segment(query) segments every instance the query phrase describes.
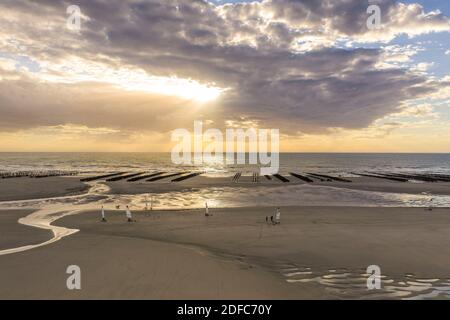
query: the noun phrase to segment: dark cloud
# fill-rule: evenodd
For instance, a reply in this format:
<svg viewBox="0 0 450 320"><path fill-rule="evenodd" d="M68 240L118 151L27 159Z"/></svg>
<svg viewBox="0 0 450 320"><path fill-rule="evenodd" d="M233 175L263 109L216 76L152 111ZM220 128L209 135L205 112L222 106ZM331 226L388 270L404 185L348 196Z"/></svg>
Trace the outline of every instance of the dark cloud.
<svg viewBox="0 0 450 320"><path fill-rule="evenodd" d="M96 127L105 126L127 130L170 130L198 118L214 119L216 124L245 117L259 122L261 126L282 128L289 133L324 130L331 127L354 128L366 127L376 119L397 111L404 102L436 90L442 85L403 69L380 69L378 65L384 56L378 49L341 49L329 47L329 42L341 37L352 39L385 39L402 32L418 33L444 30L449 20L441 14L424 14L417 5L404 12L399 4L390 0L379 1L383 11L384 30L374 33L366 28L367 3L359 0L296 1L292 0L267 0L260 3L230 4L219 7L202 0L132 1L112 0L104 1L80 0L76 2L89 20L83 21L81 35L65 31L65 10L70 1L46 1L4 0L0 6L12 12L29 16L30 20L2 26L5 33L13 35L26 46L26 53L33 59L48 61L63 61L68 56L76 56L86 60L107 63L114 67L125 65L143 69L152 75L188 78L230 89L209 109L192 107L192 113L185 113L193 102L186 103L177 99L137 93L132 94L109 88L107 92L99 85L81 86L35 84L31 79L0 82L0 125L4 128L14 128L75 123ZM313 48L298 51L297 44L307 40ZM13 50L3 44L0 51Z"/></svg>

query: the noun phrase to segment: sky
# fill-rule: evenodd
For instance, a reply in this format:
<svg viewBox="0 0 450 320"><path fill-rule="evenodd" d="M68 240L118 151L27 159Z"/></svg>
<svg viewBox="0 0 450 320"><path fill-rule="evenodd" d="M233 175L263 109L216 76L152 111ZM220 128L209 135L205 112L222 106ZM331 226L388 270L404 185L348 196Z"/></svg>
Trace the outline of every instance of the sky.
<svg viewBox="0 0 450 320"><path fill-rule="evenodd" d="M93 151L140 152L169 151L174 144L170 140L172 130L183 128L193 131L193 121L203 121L205 128L233 128L280 129L281 151L300 152L450 152L450 2L446 0L315 0L214 1L198 0L77 0L1 0L0 8L0 151ZM67 26L67 7L77 4L81 11L80 30ZM380 26L376 29L367 27L368 7L374 3L380 8Z"/></svg>

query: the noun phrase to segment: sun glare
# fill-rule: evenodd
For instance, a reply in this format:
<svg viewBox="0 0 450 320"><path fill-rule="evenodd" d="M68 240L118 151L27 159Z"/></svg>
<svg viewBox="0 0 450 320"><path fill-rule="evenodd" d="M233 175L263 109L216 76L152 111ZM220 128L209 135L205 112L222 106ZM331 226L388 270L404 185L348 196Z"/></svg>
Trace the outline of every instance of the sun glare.
<svg viewBox="0 0 450 320"><path fill-rule="evenodd" d="M147 79L133 80L128 80L118 84L125 89L136 91L142 91L171 96L175 96L189 100L194 100L200 102L208 102L217 99L225 89L220 88L215 86L202 84L196 81L171 77L170 78L162 77L148 77Z"/></svg>
<svg viewBox="0 0 450 320"><path fill-rule="evenodd" d="M217 99L226 89L218 87L213 83L204 84L192 79L186 79L173 76L162 77L150 75L142 69L126 68L113 69L103 64L88 62L84 60L76 58L68 59L65 64L50 64L42 63L41 66L43 70L34 76L46 81L64 83L95 82L108 83L129 91L138 91L178 97L199 102L207 102Z"/></svg>

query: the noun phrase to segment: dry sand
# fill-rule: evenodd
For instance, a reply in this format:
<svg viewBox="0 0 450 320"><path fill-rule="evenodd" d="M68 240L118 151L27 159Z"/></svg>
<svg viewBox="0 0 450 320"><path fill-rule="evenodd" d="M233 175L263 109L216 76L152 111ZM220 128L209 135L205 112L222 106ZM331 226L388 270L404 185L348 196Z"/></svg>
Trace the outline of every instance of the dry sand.
<svg viewBox="0 0 450 320"><path fill-rule="evenodd" d="M62 196L82 193L88 189L88 185L81 182L79 178L75 177L59 177L35 178L21 177L23 178L0 179L0 201L6 201L23 200Z"/></svg>
<svg viewBox="0 0 450 320"><path fill-rule="evenodd" d="M1 272L0 277L0 299L177 299L249 299L304 298L321 295L315 286L308 286L308 292L302 292L299 288L290 286L262 268L256 267L252 268L224 259L212 259L207 252L197 249L154 241L137 236L133 237L92 234L81 232L48 246L21 253L0 257ZM82 290L67 290L66 283L67 277L66 270L69 265L77 265L81 268Z"/></svg>
<svg viewBox="0 0 450 320"><path fill-rule="evenodd" d="M19 219L32 213L34 210L0 210L0 250L1 250L29 245L39 244L48 240L52 237L52 232L48 230L45 230L23 225L18 223Z"/></svg>
<svg viewBox="0 0 450 320"><path fill-rule="evenodd" d="M345 268L349 270L361 270L372 264L380 265L383 274L400 278L406 273L425 278L450 278L450 209L442 208L429 211L422 208L357 208L335 207L282 207L282 224L275 226L264 223L266 216L274 213L270 208L213 209L213 217L205 217L201 210L167 212L135 213L137 223L126 223L123 212L107 211L108 223L99 223L99 212L89 212L64 218L54 223L61 226L80 229L80 232L51 245L20 253L1 257L0 298L142 298L225 299L229 298L274 299L336 298L336 294L315 283L287 283L282 270L288 266L303 266L318 270ZM66 268L73 263L82 268L82 291L70 291L65 288Z"/></svg>

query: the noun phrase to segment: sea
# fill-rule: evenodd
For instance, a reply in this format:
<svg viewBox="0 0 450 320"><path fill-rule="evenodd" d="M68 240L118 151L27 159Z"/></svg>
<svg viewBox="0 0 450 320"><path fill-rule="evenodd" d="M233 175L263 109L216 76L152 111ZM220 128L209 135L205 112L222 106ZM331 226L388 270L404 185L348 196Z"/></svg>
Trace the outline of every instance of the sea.
<svg viewBox="0 0 450 320"><path fill-rule="evenodd" d="M0 171L45 171L58 170L77 171L85 174L121 171L147 171L160 170L169 172L190 170L203 171L208 175L214 176L229 175L238 171L249 174L258 170L260 165L225 164L221 159L214 158L210 159L204 159L201 164L185 165L174 164L169 153L0 153ZM309 172L335 174L346 176L352 176L352 172L363 172L367 171L413 173L431 173L450 174L450 153L316 153L279 153L279 170L281 174L291 172Z"/></svg>

